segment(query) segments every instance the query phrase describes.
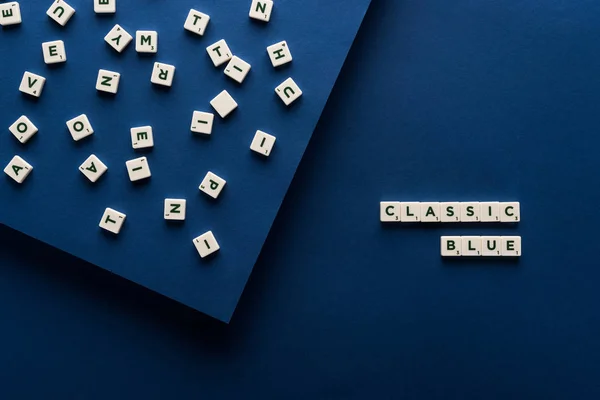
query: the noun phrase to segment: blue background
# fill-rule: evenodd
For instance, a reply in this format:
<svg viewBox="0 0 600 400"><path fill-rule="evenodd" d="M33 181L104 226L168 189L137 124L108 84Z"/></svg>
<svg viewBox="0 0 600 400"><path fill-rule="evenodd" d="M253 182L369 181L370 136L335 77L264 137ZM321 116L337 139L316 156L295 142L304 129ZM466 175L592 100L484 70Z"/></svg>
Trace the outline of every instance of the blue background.
<svg viewBox="0 0 600 400"><path fill-rule="evenodd" d="M343 11L335 3L315 1L278 1L268 25L248 18L251 1L229 0L159 2L144 0L129 1L119 0L116 15L95 15L92 0L70 0L77 12L63 29L45 14L49 2L40 1L22 3L23 24L1 31L0 53L9 60L0 66L0 110L0 126L9 127L22 113L28 116L40 131L24 146L8 133L0 138L0 160L3 168L16 153L33 165L34 171L21 186L6 177L0 188L0 222L220 319L228 321L241 294L361 22L370 0L345 1ZM216 115L211 136L191 134L190 127L193 110L214 112L208 102L226 88L240 107L224 120ZM134 41L120 54L113 50L103 39L117 22L135 38L135 30L158 30L158 54L137 54ZM242 85L223 75L224 66L215 69L205 49L224 37L233 53L253 65ZM60 39L65 41L67 63L48 66L43 63L41 42ZM25 69L48 79L38 101L19 92L18 88ZM108 172L95 184L91 184L77 168L93 152L108 166ZM97 226L107 206L128 215L119 236L104 232ZM201 260L191 240L211 229L222 250L215 256ZM135 151L131 145L130 127L152 125L155 145L150 151ZM130 183L124 162L146 155L153 176L147 181ZM85 113L96 133L78 143L72 140L65 121ZM258 128L277 137L276 146L267 160L248 149ZM117 96L95 91L99 68L122 73ZM273 90L291 75L305 95L287 108ZM273 69L266 47L286 39L294 60L284 67ZM176 71L171 89L149 83L155 61L175 65ZM212 16L202 38L182 28L191 7ZM219 198L215 201L199 191L199 185L209 170L228 181ZM187 198L185 223L164 221L164 198ZM329 21L337 14L341 19L332 25Z"/></svg>
<svg viewBox="0 0 600 400"><path fill-rule="evenodd" d="M600 278L594 234L600 221L596 180L599 165L597 123L600 92L598 44L600 3L583 1L542 2L509 0L501 2L422 0L374 1L278 216L230 325L225 325L5 228L1 233L0 303L4 322L2 332L2 392L24 398L96 398L429 399L599 399L600 323L598 282ZM516 228L479 225L384 227L378 222L378 201L382 199L457 200L520 199L523 220ZM509 233L523 235L523 256L518 262L470 260L443 262L439 256L439 235Z"/></svg>

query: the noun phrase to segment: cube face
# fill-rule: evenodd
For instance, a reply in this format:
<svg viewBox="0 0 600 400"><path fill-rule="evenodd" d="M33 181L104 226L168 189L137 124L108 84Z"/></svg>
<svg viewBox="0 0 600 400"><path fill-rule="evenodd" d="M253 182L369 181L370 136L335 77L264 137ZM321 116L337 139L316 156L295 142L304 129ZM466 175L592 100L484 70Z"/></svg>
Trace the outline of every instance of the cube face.
<svg viewBox="0 0 600 400"><path fill-rule="evenodd" d="M120 53L126 48L133 38L125 29L120 26L121 25L116 24L109 32L104 39L113 49Z"/></svg>
<svg viewBox="0 0 600 400"><path fill-rule="evenodd" d="M75 12L75 9L68 4L62 0L57 0L52 3L46 14L57 23L62 26L65 26Z"/></svg>
<svg viewBox="0 0 600 400"><path fill-rule="evenodd" d="M520 222L520 202L503 202L499 204L501 222Z"/></svg>
<svg viewBox="0 0 600 400"><path fill-rule="evenodd" d="M14 122L9 128L9 130L15 137L20 143L25 143L38 132L37 128L29 119L29 118L23 115Z"/></svg>
<svg viewBox="0 0 600 400"><path fill-rule="evenodd" d="M298 85L294 82L292 78L288 78L274 90L284 103L287 106L291 105L295 101L302 96L302 92Z"/></svg>
<svg viewBox="0 0 600 400"><path fill-rule="evenodd" d="M59 41L43 42L42 46L44 61L47 64L52 64L65 62L67 61L66 52L63 40L57 40Z"/></svg>
<svg viewBox="0 0 600 400"><path fill-rule="evenodd" d="M444 257L458 257L462 256L462 237L458 236L441 236L441 255Z"/></svg>
<svg viewBox="0 0 600 400"><path fill-rule="evenodd" d="M226 75L237 82L241 84L244 80L251 69L251 65L243 60L234 55L226 67L224 71L225 75Z"/></svg>
<svg viewBox="0 0 600 400"><path fill-rule="evenodd" d="M157 53L158 45L158 35L156 31L136 31L136 51L139 53Z"/></svg>
<svg viewBox="0 0 600 400"><path fill-rule="evenodd" d="M419 222L421 213L420 208L420 202L401 202L401 212L400 214L401 222Z"/></svg>
<svg viewBox="0 0 600 400"><path fill-rule="evenodd" d="M116 94L118 90L120 79L120 73L117 72L100 69L98 73L96 88L99 91L105 92L107 93Z"/></svg>
<svg viewBox="0 0 600 400"><path fill-rule="evenodd" d="M128 173L130 181L134 182L137 181L149 178L151 175L151 173L148 162L146 157L141 157L139 158L130 160L126 162L126 166Z"/></svg>
<svg viewBox="0 0 600 400"><path fill-rule="evenodd" d="M481 256L481 245L482 241L480 236L462 236L462 256Z"/></svg>
<svg viewBox="0 0 600 400"><path fill-rule="evenodd" d="M86 115L83 114L70 120L66 123L69 131L74 141L78 141L88 136L93 135L94 131Z"/></svg>
<svg viewBox="0 0 600 400"><path fill-rule="evenodd" d="M40 97L42 93L45 83L46 79L42 76L26 71L25 70L19 89L21 92L25 93L34 97Z"/></svg>
<svg viewBox="0 0 600 400"><path fill-rule="evenodd" d="M382 201L380 204L380 222L400 222L401 204L400 202L391 202Z"/></svg>
<svg viewBox="0 0 600 400"><path fill-rule="evenodd" d="M441 222L449 223L454 222L461 222L461 206L460 202L441 202L440 205L440 216Z"/></svg>
<svg viewBox="0 0 600 400"><path fill-rule="evenodd" d="M521 252L521 236L502 236L502 256L513 257L520 257L522 253Z"/></svg>
<svg viewBox="0 0 600 400"><path fill-rule="evenodd" d="M167 64L155 62L151 78L151 82L155 84L170 87L172 86L172 84L175 72L175 66Z"/></svg>
<svg viewBox="0 0 600 400"><path fill-rule="evenodd" d="M130 129L132 145L133 148L136 149L150 148L154 146L153 135L153 131L151 126L144 126L142 127L136 127Z"/></svg>
<svg viewBox="0 0 600 400"><path fill-rule="evenodd" d="M480 218L481 222L500 222L499 202L480 202Z"/></svg>
<svg viewBox="0 0 600 400"><path fill-rule="evenodd" d="M0 4L0 26L8 26L22 23L22 20L19 3L15 2L8 2L10 3Z"/></svg>
<svg viewBox="0 0 600 400"><path fill-rule="evenodd" d="M96 156L92 153L79 167L79 169L85 177L94 183L108 170L107 166Z"/></svg>
<svg viewBox="0 0 600 400"><path fill-rule="evenodd" d="M461 208L461 222L480 222L480 202L463 202L460 204Z"/></svg>
<svg viewBox="0 0 600 400"><path fill-rule="evenodd" d="M190 9L188 15L184 24L184 29L185 29L198 35L203 36L206 29L210 20L210 16L194 9Z"/></svg>
<svg viewBox="0 0 600 400"><path fill-rule="evenodd" d="M276 137L269 134L263 131L257 130L253 140L250 146L251 150L257 153L267 157L269 156L274 146L276 139Z"/></svg>
<svg viewBox="0 0 600 400"><path fill-rule="evenodd" d="M232 54L225 40L221 39L213 44L206 48L207 52L211 59L215 67L217 67L232 59Z"/></svg>
<svg viewBox="0 0 600 400"><path fill-rule="evenodd" d="M253 0L251 6L249 14L250 18L261 21L269 23L273 8L273 0Z"/></svg>
<svg viewBox="0 0 600 400"><path fill-rule="evenodd" d="M116 0L94 0L94 12L100 14L112 13L116 13Z"/></svg>
<svg viewBox="0 0 600 400"><path fill-rule="evenodd" d="M218 95L210 101L211 106L217 111L221 118L227 117L232 111L236 109L238 105L235 101L229 94L225 89Z"/></svg>
<svg viewBox="0 0 600 400"><path fill-rule="evenodd" d="M436 202L420 202L421 208L421 222L440 222L440 203Z"/></svg>
<svg viewBox="0 0 600 400"><path fill-rule="evenodd" d="M213 123L214 119L214 114L205 112L194 111L191 123L191 127L190 129L192 132L204 134L209 136L212 132Z"/></svg>
<svg viewBox="0 0 600 400"><path fill-rule="evenodd" d="M186 214L186 199L171 199L167 198L164 202L164 220L172 220L181 221L185 220Z"/></svg>
<svg viewBox="0 0 600 400"><path fill-rule="evenodd" d="M213 234L211 230L202 235L197 237L193 240L194 245L202 259L218 251L220 247Z"/></svg>
<svg viewBox="0 0 600 400"><path fill-rule="evenodd" d="M214 199L218 198L226 183L226 181L220 177L213 173L209 171L206 175L199 187L200 190L206 194Z"/></svg>
<svg viewBox="0 0 600 400"><path fill-rule="evenodd" d="M481 252L482 256L491 257L502 256L502 238L499 236L481 236L481 244L482 248Z"/></svg>
<svg viewBox="0 0 600 400"><path fill-rule="evenodd" d="M106 208L104 213L100 221L99 226L103 229L115 234L119 234L125 220L126 215L122 213L111 208Z"/></svg>
<svg viewBox="0 0 600 400"><path fill-rule="evenodd" d="M272 64L275 68L288 63L293 60L291 52L288 45L286 41L282 41L267 47L267 52Z"/></svg>
<svg viewBox="0 0 600 400"><path fill-rule="evenodd" d="M19 156L15 155L12 159L7 165L4 170L5 174L12 178L16 182L20 184L26 179L33 169L33 167L23 159Z"/></svg>

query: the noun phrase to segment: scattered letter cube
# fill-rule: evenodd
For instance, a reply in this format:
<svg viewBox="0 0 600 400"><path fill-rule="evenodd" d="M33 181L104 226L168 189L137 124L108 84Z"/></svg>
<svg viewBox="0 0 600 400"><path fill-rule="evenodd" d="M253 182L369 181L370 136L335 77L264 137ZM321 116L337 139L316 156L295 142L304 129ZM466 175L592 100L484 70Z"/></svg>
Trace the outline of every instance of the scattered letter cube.
<svg viewBox="0 0 600 400"><path fill-rule="evenodd" d="M163 64L155 62L151 78L151 82L155 84L170 87L172 86L172 84L175 72L175 66L167 64Z"/></svg>
<svg viewBox="0 0 600 400"><path fill-rule="evenodd" d="M202 191L214 199L218 198L226 183L226 181L218 176L209 171L206 175L199 188Z"/></svg>
<svg viewBox="0 0 600 400"><path fill-rule="evenodd" d="M99 14L106 13L116 13L116 0L94 0L94 12Z"/></svg>
<svg viewBox="0 0 600 400"><path fill-rule="evenodd" d="M70 133L75 141L78 141L94 133L94 131L86 115L83 114L70 120L66 123Z"/></svg>
<svg viewBox="0 0 600 400"><path fill-rule="evenodd" d="M171 199L167 198L164 202L164 220L174 220L181 221L185 220L186 214L186 199Z"/></svg>
<svg viewBox="0 0 600 400"><path fill-rule="evenodd" d="M73 15L75 13L75 9L62 0L55 0L47 11L47 15L60 25L65 26L66 24Z"/></svg>
<svg viewBox="0 0 600 400"><path fill-rule="evenodd" d="M9 127L9 131L22 143L26 143L30 138L38 132L37 128L29 119L29 118L23 115L18 119Z"/></svg>
<svg viewBox="0 0 600 400"><path fill-rule="evenodd" d="M271 61L273 67L278 67L282 65L286 64L292 61L292 56L288 45L286 41L282 41L272 45L266 48Z"/></svg>
<svg viewBox="0 0 600 400"><path fill-rule="evenodd" d="M259 130L257 130L253 140L250 146L251 150L257 153L268 157L272 150L276 140L275 136L269 134Z"/></svg>
<svg viewBox="0 0 600 400"><path fill-rule="evenodd" d="M116 94L118 90L120 79L120 73L115 72L106 70L100 69L98 73L96 88L99 91Z"/></svg>
<svg viewBox="0 0 600 400"><path fill-rule="evenodd" d="M213 234L210 230L202 235L195 238L193 242L202 259L212 254L220 249L220 247Z"/></svg>
<svg viewBox="0 0 600 400"><path fill-rule="evenodd" d="M189 13L186 20L184 24L184 28L189 31L197 34L203 36L210 19L210 16L196 10L190 9Z"/></svg>
<svg viewBox="0 0 600 400"><path fill-rule="evenodd" d="M61 39L56 41L46 42L42 43L43 54L45 63L50 64L66 62L67 59L66 54L64 43Z"/></svg>
<svg viewBox="0 0 600 400"><path fill-rule="evenodd" d="M148 162L146 157L142 157L136 159L130 160L126 162L126 165L130 181L134 182L140 180L148 178L152 175L149 167Z"/></svg>
<svg viewBox="0 0 600 400"><path fill-rule="evenodd" d="M6 26L18 24L22 23L20 8L19 3L15 2L10 2L8 3L0 4L0 26Z"/></svg>
<svg viewBox="0 0 600 400"><path fill-rule="evenodd" d="M234 55L228 64L225 69L224 74L241 84L243 82L251 68L251 65Z"/></svg>
<svg viewBox="0 0 600 400"><path fill-rule="evenodd" d="M104 40L114 49L118 52L121 53L125 48L131 42L133 38L127 31L120 26L117 23L105 37Z"/></svg>
<svg viewBox="0 0 600 400"><path fill-rule="evenodd" d="M273 7L273 0L253 0L251 6L249 14L250 18L266 22L269 22L271 15Z"/></svg>
<svg viewBox="0 0 600 400"><path fill-rule="evenodd" d="M156 31L136 31L136 51L140 53L157 53L158 35Z"/></svg>
<svg viewBox="0 0 600 400"><path fill-rule="evenodd" d="M206 48L207 52L211 59L215 67L217 67L229 61L232 57L231 52L225 40L222 39Z"/></svg>
<svg viewBox="0 0 600 400"><path fill-rule="evenodd" d="M100 221L99 226L104 229L115 234L119 233L125 220L126 215L122 213L110 208L106 208L106 209Z"/></svg>
<svg viewBox="0 0 600 400"><path fill-rule="evenodd" d="M33 168L32 166L19 156L15 155L13 158L5 168L4 172L15 181L20 184L24 181L31 172Z"/></svg>
<svg viewBox="0 0 600 400"><path fill-rule="evenodd" d="M275 90L278 96L279 96L286 106L288 106L298 99L302 95L302 91L298 86L293 80L292 78L288 78L288 79L278 86Z"/></svg>
<svg viewBox="0 0 600 400"><path fill-rule="evenodd" d="M152 126L144 126L142 127L130 128L132 147L136 149L150 148L154 146Z"/></svg>
<svg viewBox="0 0 600 400"><path fill-rule="evenodd" d="M194 110L191 124L191 128L190 128L192 132L210 135L212 131L213 122L214 118L214 114L205 112L195 111Z"/></svg>
<svg viewBox="0 0 600 400"><path fill-rule="evenodd" d="M36 97L40 97L44 87L46 79L39 75L34 74L30 72L26 71L23 76L19 89L22 92L30 95Z"/></svg>
<svg viewBox="0 0 600 400"><path fill-rule="evenodd" d="M107 166L96 156L92 154L80 165L79 169L83 174L86 177L92 182L96 182L107 170Z"/></svg>

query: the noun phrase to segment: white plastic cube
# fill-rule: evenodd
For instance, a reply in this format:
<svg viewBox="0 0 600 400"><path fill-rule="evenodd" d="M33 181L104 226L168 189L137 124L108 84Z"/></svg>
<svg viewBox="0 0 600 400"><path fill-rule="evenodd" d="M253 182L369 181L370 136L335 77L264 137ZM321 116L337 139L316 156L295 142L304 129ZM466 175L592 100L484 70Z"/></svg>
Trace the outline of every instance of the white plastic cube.
<svg viewBox="0 0 600 400"><path fill-rule="evenodd" d="M125 220L126 215L122 213L111 208L106 208L106 209L100 221L99 226L103 229L115 234L119 234Z"/></svg>
<svg viewBox="0 0 600 400"><path fill-rule="evenodd" d="M222 92L210 101L211 106L215 109L221 118L227 117L232 111L236 109L238 105L228 92L224 89Z"/></svg>
<svg viewBox="0 0 600 400"><path fill-rule="evenodd" d="M130 181L134 182L137 181L149 178L151 175L151 173L148 162L146 157L141 157L127 161L126 162L126 166Z"/></svg>
<svg viewBox="0 0 600 400"><path fill-rule="evenodd" d="M15 136L20 143L25 143L38 132L38 128L31 122L27 116L24 115L19 118L9 127L9 131Z"/></svg>
<svg viewBox="0 0 600 400"><path fill-rule="evenodd" d="M380 204L380 222L401 222L400 216L401 210L401 203L396 201L381 201Z"/></svg>
<svg viewBox="0 0 600 400"><path fill-rule="evenodd" d="M298 86L293 80L292 78L289 78L275 88L275 91L287 107L290 105L302 96L302 91Z"/></svg>
<svg viewBox="0 0 600 400"><path fill-rule="evenodd" d="M135 127L130 129L132 148L137 149L150 148L154 146L153 135L153 131L151 126L144 126L140 127Z"/></svg>
<svg viewBox="0 0 600 400"><path fill-rule="evenodd" d="M481 236L481 244L482 248L481 252L482 256L489 257L494 257L502 255L502 238L499 236Z"/></svg>
<svg viewBox="0 0 600 400"><path fill-rule="evenodd" d="M108 170L107 166L96 156L92 153L79 167L79 169L85 177L94 183Z"/></svg>
<svg viewBox="0 0 600 400"><path fill-rule="evenodd" d="M194 110L190 129L192 132L199 133L209 135L212 133L212 130L214 118L214 114L205 112L195 111Z"/></svg>
<svg viewBox="0 0 600 400"><path fill-rule="evenodd" d="M19 156L15 155L5 168L4 172L16 182L20 184L26 179L33 169L33 167L23 159Z"/></svg>
<svg viewBox="0 0 600 400"><path fill-rule="evenodd" d="M22 20L19 3L17 2L7 2L9 3L0 4L0 26L7 26L11 25L20 24Z"/></svg>
<svg viewBox="0 0 600 400"><path fill-rule="evenodd" d="M401 222L420 222L421 211L420 206L420 202L401 202L401 210L400 214Z"/></svg>
<svg viewBox="0 0 600 400"><path fill-rule="evenodd" d="M220 177L213 173L209 171L206 175L199 187L200 190L209 196L215 199L218 198L226 183L226 181Z"/></svg>
<svg viewBox="0 0 600 400"><path fill-rule="evenodd" d="M480 222L480 202L461 202L461 222Z"/></svg>
<svg viewBox="0 0 600 400"><path fill-rule="evenodd" d="M500 222L500 217L499 202L480 202L480 211L481 217L480 215L481 222Z"/></svg>
<svg viewBox="0 0 600 400"><path fill-rule="evenodd" d="M157 53L158 45L158 33L155 31L136 31L136 51L140 53Z"/></svg>
<svg viewBox="0 0 600 400"><path fill-rule="evenodd" d="M93 135L94 131L86 115L82 114L66 122L69 131L72 136L73 140L78 141L88 136Z"/></svg>
<svg viewBox="0 0 600 400"><path fill-rule="evenodd" d="M500 214L501 222L520 222L520 202L501 202L499 206L500 210Z"/></svg>
<svg viewBox="0 0 600 400"><path fill-rule="evenodd" d="M208 24L210 20L210 16L194 9L190 9L188 15L184 24L184 29L185 29L198 35L203 36Z"/></svg>
<svg viewBox="0 0 600 400"><path fill-rule="evenodd" d="M194 245L202 259L214 253L220 249L220 247L213 234L211 230L202 235L197 237L193 240Z"/></svg>
<svg viewBox="0 0 600 400"><path fill-rule="evenodd" d="M186 214L186 199L171 199L167 198L164 202L164 220L174 220L181 221L185 220Z"/></svg>
<svg viewBox="0 0 600 400"><path fill-rule="evenodd" d="M67 60L66 52L63 40L58 40L56 41L46 42L42 43L42 46L44 61L47 64L52 64L66 62Z"/></svg>
<svg viewBox="0 0 600 400"><path fill-rule="evenodd" d="M222 39L205 48L212 61L215 67L217 67L232 59L232 54L225 40Z"/></svg>
<svg viewBox="0 0 600 400"><path fill-rule="evenodd" d="M46 79L42 76L26 71L25 72L19 87L20 91L35 97L40 97L42 93L45 83Z"/></svg>
<svg viewBox="0 0 600 400"><path fill-rule="evenodd" d="M440 205L440 216L441 222L445 223L456 222L460 222L461 218L461 206L460 202L441 202Z"/></svg>
<svg viewBox="0 0 600 400"><path fill-rule="evenodd" d="M440 222L440 202L420 202L421 210L421 222Z"/></svg>
<svg viewBox="0 0 600 400"><path fill-rule="evenodd" d="M52 19L60 25L65 26L75 12L75 9L68 4L63 0L55 0L47 11L46 14Z"/></svg>
<svg viewBox="0 0 600 400"><path fill-rule="evenodd" d="M293 60L289 47L286 41L282 41L267 47L267 52L274 68L286 64Z"/></svg>
<svg viewBox="0 0 600 400"><path fill-rule="evenodd" d="M121 53L134 38L123 28L120 25L116 24L109 32L104 39L110 46L118 52Z"/></svg>
<svg viewBox="0 0 600 400"><path fill-rule="evenodd" d="M93 0L94 2L94 12L99 14L110 13L116 13L116 0Z"/></svg>
<svg viewBox="0 0 600 400"><path fill-rule="evenodd" d="M441 256L446 257L458 257L462 256L462 238L459 236L441 236Z"/></svg>
<svg viewBox="0 0 600 400"><path fill-rule="evenodd" d="M118 90L120 79L120 73L117 72L100 69L98 73L96 88L99 91L116 94Z"/></svg>
<svg viewBox="0 0 600 400"><path fill-rule="evenodd" d="M224 71L225 75L226 75L237 82L241 84L244 80L251 69L251 65L243 60L236 56L233 56L226 67Z"/></svg>
<svg viewBox="0 0 600 400"><path fill-rule="evenodd" d="M515 257L520 257L522 253L521 252L521 236L502 236L502 256Z"/></svg>
<svg viewBox="0 0 600 400"><path fill-rule="evenodd" d="M273 0L252 0L251 6L249 14L250 18L265 22L269 22L272 13L273 7Z"/></svg>
<svg viewBox="0 0 600 400"><path fill-rule="evenodd" d="M253 151L264 156L269 156L272 150L276 140L276 137L269 134L263 131L257 130L250 147Z"/></svg>
<svg viewBox="0 0 600 400"><path fill-rule="evenodd" d="M481 256L481 245L482 241L480 236L462 236L462 256Z"/></svg>
<svg viewBox="0 0 600 400"><path fill-rule="evenodd" d="M151 78L151 82L155 84L164 86L171 87L176 69L175 66L167 64L155 62Z"/></svg>

